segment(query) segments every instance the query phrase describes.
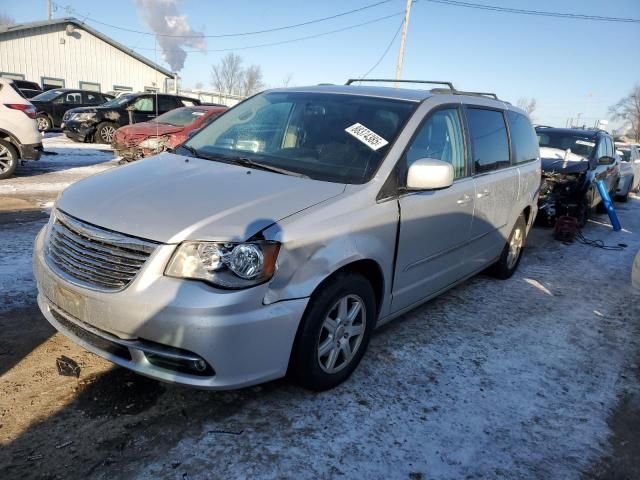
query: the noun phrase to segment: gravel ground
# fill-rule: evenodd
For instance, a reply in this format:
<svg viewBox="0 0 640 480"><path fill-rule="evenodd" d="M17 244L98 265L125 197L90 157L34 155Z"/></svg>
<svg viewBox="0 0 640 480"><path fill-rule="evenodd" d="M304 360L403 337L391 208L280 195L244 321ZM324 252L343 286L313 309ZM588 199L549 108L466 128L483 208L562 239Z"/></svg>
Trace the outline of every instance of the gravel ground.
<svg viewBox="0 0 640 480"><path fill-rule="evenodd" d="M629 246L622 251L609 251L580 244L564 245L552 240L549 229L533 229L519 270L512 279L502 282L481 275L376 331L361 366L348 382L331 391L314 395L283 380L234 392L208 392L161 384L115 367L56 333L38 312L30 269L30 247L37 229L46 221L48 204L57 193L57 186L114 165L112 154L83 147L82 157L76 147L55 136L45 139L45 149L56 148L47 171L0 182L0 197L19 197L41 209L0 213L0 402L0 478L132 478L193 479L226 478L485 478L640 479L640 297L630 289L631 262L640 245L640 197L616 206L625 230L612 233L605 216L595 215L584 231L586 237ZM62 354L75 359L82 368L79 379L57 375L54 359Z"/></svg>

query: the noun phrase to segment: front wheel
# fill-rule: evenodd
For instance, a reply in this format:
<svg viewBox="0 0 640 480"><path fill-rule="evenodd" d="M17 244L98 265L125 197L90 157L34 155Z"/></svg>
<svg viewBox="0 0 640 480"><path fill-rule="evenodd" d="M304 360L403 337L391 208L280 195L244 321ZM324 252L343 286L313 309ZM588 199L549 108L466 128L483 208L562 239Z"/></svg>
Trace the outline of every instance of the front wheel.
<svg viewBox="0 0 640 480"><path fill-rule="evenodd" d="M38 130L43 132L46 131L50 130L52 127L52 123L48 116L44 114L38 114L36 118L36 122L37 124Z"/></svg>
<svg viewBox="0 0 640 480"><path fill-rule="evenodd" d="M111 144L112 140L113 140L113 136L117 128L114 124L106 122L97 126L96 133L96 138L99 143L107 144Z"/></svg>
<svg viewBox="0 0 640 480"><path fill-rule="evenodd" d="M4 140L0 140L0 179L5 179L11 177L14 173L17 167L19 161L19 157L17 152L15 148L11 144Z"/></svg>
<svg viewBox="0 0 640 480"><path fill-rule="evenodd" d="M304 387L316 391L326 390L335 387L347 379L359 364L366 350L376 317L376 302L372 286L362 275L355 273L344 273L338 275L312 297L302 320L291 355L290 372L296 381Z"/></svg>
<svg viewBox="0 0 640 480"><path fill-rule="evenodd" d="M495 277L501 279L508 279L513 275L517 268L521 259L522 251L524 247L526 235L526 222L524 216L520 214L505 245L498 261L489 268L489 273Z"/></svg>

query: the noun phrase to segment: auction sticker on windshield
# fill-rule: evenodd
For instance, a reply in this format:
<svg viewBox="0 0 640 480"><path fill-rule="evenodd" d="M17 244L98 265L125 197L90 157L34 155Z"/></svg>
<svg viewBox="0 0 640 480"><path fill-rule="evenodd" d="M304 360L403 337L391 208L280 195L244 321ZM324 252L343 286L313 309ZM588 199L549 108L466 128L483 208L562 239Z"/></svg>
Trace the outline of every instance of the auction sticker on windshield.
<svg viewBox="0 0 640 480"><path fill-rule="evenodd" d="M375 151L383 147L389 143L389 142L382 137L367 128L359 123L357 123L345 129L345 131Z"/></svg>

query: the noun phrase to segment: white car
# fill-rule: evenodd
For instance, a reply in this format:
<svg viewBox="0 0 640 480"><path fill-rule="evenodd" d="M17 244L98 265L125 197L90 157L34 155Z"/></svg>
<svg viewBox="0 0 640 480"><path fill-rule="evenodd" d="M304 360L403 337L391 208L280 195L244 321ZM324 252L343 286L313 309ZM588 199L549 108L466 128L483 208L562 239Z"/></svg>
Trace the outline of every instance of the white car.
<svg viewBox="0 0 640 480"><path fill-rule="evenodd" d="M616 191L616 198L626 201L630 192L637 192L640 186L640 149L636 145L616 142L615 146L618 154L621 160L620 165L620 177Z"/></svg>
<svg viewBox="0 0 640 480"><path fill-rule="evenodd" d="M0 78L0 180L12 176L20 160L39 160L42 150L42 138L36 123L36 109L19 91L12 80Z"/></svg>

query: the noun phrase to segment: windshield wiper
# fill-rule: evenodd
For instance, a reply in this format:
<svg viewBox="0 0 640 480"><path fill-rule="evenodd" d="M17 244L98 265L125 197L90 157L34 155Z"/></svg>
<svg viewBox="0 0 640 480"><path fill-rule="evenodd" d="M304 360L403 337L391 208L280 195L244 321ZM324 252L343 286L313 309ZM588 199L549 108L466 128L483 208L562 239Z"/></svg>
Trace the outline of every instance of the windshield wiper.
<svg viewBox="0 0 640 480"><path fill-rule="evenodd" d="M201 156L195 148L183 144L178 147L187 150L193 157L200 158L207 158L202 156Z"/></svg>
<svg viewBox="0 0 640 480"><path fill-rule="evenodd" d="M278 167L254 161L246 157L219 155L205 156L199 153L198 155L204 158L235 164L249 168L253 168L276 173L303 178L309 178L308 176L301 173Z"/></svg>

